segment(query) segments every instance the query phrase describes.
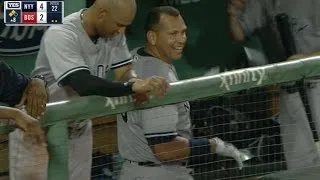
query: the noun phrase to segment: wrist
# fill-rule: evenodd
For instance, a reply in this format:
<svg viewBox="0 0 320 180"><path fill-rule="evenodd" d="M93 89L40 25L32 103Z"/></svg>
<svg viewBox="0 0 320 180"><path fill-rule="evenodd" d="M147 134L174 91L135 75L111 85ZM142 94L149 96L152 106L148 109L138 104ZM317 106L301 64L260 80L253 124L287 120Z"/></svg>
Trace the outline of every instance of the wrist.
<svg viewBox="0 0 320 180"><path fill-rule="evenodd" d="M42 75L38 75L34 76L31 80L33 80L37 82L42 82L46 88L47 86L47 82L44 76Z"/></svg>
<svg viewBox="0 0 320 180"><path fill-rule="evenodd" d="M21 119L22 119L23 113L20 109L14 108L12 108L12 116L11 114L12 119L16 120L17 121Z"/></svg>
<svg viewBox="0 0 320 180"><path fill-rule="evenodd" d="M212 138L214 139L210 139L211 147L212 152L219 154L223 152L224 152L225 146L225 144L221 139L217 138Z"/></svg>
<svg viewBox="0 0 320 180"><path fill-rule="evenodd" d="M130 81L129 79L129 81L124 83L124 85L126 88L128 92L132 93L136 92L134 90L134 86L133 88L135 81Z"/></svg>

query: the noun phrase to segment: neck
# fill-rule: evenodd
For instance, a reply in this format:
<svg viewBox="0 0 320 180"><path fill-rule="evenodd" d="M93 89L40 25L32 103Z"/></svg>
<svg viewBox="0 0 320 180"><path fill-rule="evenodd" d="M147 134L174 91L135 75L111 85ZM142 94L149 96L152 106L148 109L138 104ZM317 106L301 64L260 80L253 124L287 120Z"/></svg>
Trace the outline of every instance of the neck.
<svg viewBox="0 0 320 180"><path fill-rule="evenodd" d="M145 51L149 54L158 59L168 64L171 64L171 61L167 60L161 56L159 52L156 48L157 47L155 47L151 45L146 45L145 47Z"/></svg>
<svg viewBox="0 0 320 180"><path fill-rule="evenodd" d="M91 8L87 8L89 9L84 10L82 14L82 24L84 29L90 38L94 41L96 41L98 37L94 24L96 23L94 21L95 17L94 19L94 14L92 13L94 13Z"/></svg>

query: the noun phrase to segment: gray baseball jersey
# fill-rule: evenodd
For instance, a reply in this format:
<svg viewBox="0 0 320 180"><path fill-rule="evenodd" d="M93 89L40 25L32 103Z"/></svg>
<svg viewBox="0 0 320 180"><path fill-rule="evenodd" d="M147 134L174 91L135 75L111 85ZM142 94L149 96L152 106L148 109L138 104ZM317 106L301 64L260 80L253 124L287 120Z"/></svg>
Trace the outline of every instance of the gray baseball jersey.
<svg viewBox="0 0 320 180"><path fill-rule="evenodd" d="M41 43L40 48L32 75L44 75L48 82L51 102L66 100L75 95L73 91L69 91L59 86L59 81L71 73L80 70L89 70L93 76L105 77L105 73L111 69L120 67L132 62L130 53L127 47L124 35L119 35L113 38L105 39L100 38L96 43L93 43L85 31L82 25L80 16L83 9L78 12L72 14L66 17L63 25L58 25L50 27L43 36ZM23 140L22 132L18 129L10 135L10 173L11 179L46 179L48 156L46 151L46 147L40 147L35 151L30 148L31 144ZM90 179L91 174L92 136L91 121L82 123L82 133L69 141L69 175L70 179Z"/></svg>
<svg viewBox="0 0 320 180"><path fill-rule="evenodd" d="M158 137L178 134L187 138L191 138L191 125L189 113L190 107L188 102L178 104L162 106L148 109L129 112L126 114L126 118L120 115L118 117L118 143L119 150L122 156L127 159L139 162L143 162L148 161L157 162L157 161L148 145L146 138L153 137ZM156 75L163 77L172 82L178 81L177 74L173 65L167 64L158 59L146 54L143 50L143 48L136 48L132 53L134 60L132 64L134 69L139 77L144 78Z"/></svg>
<svg viewBox="0 0 320 180"><path fill-rule="evenodd" d="M112 69L117 68L132 62L131 56L127 46L125 36L121 34L113 38L105 39L101 38L94 44L85 31L81 22L80 15L83 9L78 12L72 14L64 19L64 24L50 27L45 33L41 43L40 48L32 75L44 75L48 81L50 92L50 98L51 102L64 100L68 99L68 93L63 88L59 87L59 81L71 73L81 69L89 70L93 75L105 78L105 73Z"/></svg>

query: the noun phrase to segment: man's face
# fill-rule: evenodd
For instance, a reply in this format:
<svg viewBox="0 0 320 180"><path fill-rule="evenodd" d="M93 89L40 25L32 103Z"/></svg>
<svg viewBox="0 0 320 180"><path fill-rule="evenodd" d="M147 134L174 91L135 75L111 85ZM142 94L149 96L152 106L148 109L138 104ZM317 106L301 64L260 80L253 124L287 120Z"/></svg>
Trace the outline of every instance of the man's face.
<svg viewBox="0 0 320 180"><path fill-rule="evenodd" d="M103 11L98 17L97 25L96 26L97 32L99 36L104 38L116 36L117 34L122 33L124 32L126 27L131 24L135 16L135 11L127 11L121 10L121 12L111 11Z"/></svg>
<svg viewBox="0 0 320 180"><path fill-rule="evenodd" d="M172 62L171 61L180 59L182 55L183 50L185 46L187 38L186 32L187 28L183 19L181 16L176 17L167 15L163 14L165 15L161 15L159 25L157 29L156 31L155 29L156 36L156 40L155 47L156 47L161 58L162 59L168 62Z"/></svg>

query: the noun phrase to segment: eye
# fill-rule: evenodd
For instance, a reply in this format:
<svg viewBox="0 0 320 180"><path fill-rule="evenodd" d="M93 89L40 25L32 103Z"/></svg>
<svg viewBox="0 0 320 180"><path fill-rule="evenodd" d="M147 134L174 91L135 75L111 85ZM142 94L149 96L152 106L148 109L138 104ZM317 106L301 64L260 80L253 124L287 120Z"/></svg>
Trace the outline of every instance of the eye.
<svg viewBox="0 0 320 180"><path fill-rule="evenodd" d="M171 35L177 35L179 33L177 31L173 31L173 32L168 33Z"/></svg>

